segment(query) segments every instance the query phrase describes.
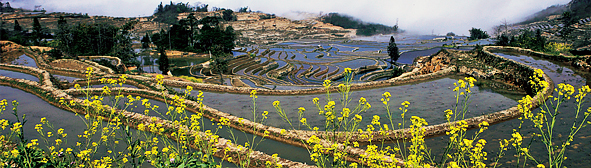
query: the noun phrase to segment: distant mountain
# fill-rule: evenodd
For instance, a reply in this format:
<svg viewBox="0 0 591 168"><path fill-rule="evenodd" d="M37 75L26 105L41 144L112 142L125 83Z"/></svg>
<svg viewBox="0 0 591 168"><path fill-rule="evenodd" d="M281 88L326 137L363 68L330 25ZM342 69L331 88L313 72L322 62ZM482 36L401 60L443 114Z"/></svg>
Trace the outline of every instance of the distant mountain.
<svg viewBox="0 0 591 168"><path fill-rule="evenodd" d="M527 17L525 21L520 22L519 24L526 24L540 21L547 20L547 17L553 15L560 15L569 9L567 4L559 5L558 4L549 7L532 15Z"/></svg>
<svg viewBox="0 0 591 168"><path fill-rule="evenodd" d="M367 23L353 17L337 13L330 13L319 18L323 23L328 23L348 29L357 29L357 35L369 36L379 34L389 34L398 32L398 26L396 25L392 27L381 24L371 23Z"/></svg>
<svg viewBox="0 0 591 168"><path fill-rule="evenodd" d="M568 5L570 10L573 15L575 19L579 19L586 18L591 16L591 0L572 0Z"/></svg>
<svg viewBox="0 0 591 168"><path fill-rule="evenodd" d="M536 22L541 21L547 21L549 16L556 15L561 15L565 12L570 11L575 20L580 19L586 18L591 16L591 0L573 0L567 4L559 4L551 6L530 16L526 17L526 19L518 24L527 24Z"/></svg>

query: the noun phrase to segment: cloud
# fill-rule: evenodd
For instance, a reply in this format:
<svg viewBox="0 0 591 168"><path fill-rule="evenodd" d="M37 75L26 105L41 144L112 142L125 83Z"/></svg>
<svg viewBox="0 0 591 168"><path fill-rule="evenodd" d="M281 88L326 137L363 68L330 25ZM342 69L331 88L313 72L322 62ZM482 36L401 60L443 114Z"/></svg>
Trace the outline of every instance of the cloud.
<svg viewBox="0 0 591 168"><path fill-rule="evenodd" d="M543 1L535 0L415 0L411 1L405 0L302 0L295 1L289 0L210 0L193 1L183 1L195 5L201 2L211 6L227 8L236 10L241 7L248 6L254 11L262 11L268 13L274 13L278 15L287 14L294 12L325 13L335 12L347 14L365 21L394 26L398 20L400 28L412 32L427 34L444 34L448 32L454 32L458 34L468 34L468 30L473 27L490 30L492 26L499 25L504 18L509 22L517 22L529 15L555 4L566 4L571 0L547 0ZM11 0L11 4L15 7L23 7L32 9L34 5L40 5L48 11L58 11L80 13L87 13L91 15L99 15L125 17L146 16L151 15L156 7L161 1L157 0L74 0ZM166 5L171 1L163 1Z"/></svg>

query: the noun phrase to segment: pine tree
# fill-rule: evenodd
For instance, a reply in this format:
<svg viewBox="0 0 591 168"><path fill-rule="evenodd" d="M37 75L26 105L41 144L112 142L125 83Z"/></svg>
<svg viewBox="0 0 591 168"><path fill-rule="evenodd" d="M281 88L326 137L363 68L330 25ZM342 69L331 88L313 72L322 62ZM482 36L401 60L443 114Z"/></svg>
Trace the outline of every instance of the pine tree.
<svg viewBox="0 0 591 168"><path fill-rule="evenodd" d="M227 9L222 12L223 16L222 15L223 20L228 21L234 21L233 10L229 9Z"/></svg>
<svg viewBox="0 0 591 168"><path fill-rule="evenodd" d="M157 14L165 12L164 11L164 7L162 3L163 2L161 2L157 9L157 13L156 11Z"/></svg>
<svg viewBox="0 0 591 168"><path fill-rule="evenodd" d="M142 48L145 49L149 48L149 46L151 42L150 37L148 33L146 33L144 37L143 37L141 41L142 43Z"/></svg>
<svg viewBox="0 0 591 168"><path fill-rule="evenodd" d="M390 57L390 62L393 68L394 62L395 62L399 59L400 55L399 53L399 49L396 44L393 36L391 36L387 50Z"/></svg>
<svg viewBox="0 0 591 168"><path fill-rule="evenodd" d="M166 75L169 70L169 59L167 57L165 48L161 47L158 48L158 49L160 53L160 57L158 61L159 66L159 70L163 72L161 73L164 75Z"/></svg>
<svg viewBox="0 0 591 168"><path fill-rule="evenodd" d="M35 44L35 45L39 45L40 40L41 41L43 33L42 32L42 28L37 17L34 17L33 20L33 36Z"/></svg>
<svg viewBox="0 0 591 168"><path fill-rule="evenodd" d="M14 31L21 32L23 30L18 21L19 20L15 20Z"/></svg>

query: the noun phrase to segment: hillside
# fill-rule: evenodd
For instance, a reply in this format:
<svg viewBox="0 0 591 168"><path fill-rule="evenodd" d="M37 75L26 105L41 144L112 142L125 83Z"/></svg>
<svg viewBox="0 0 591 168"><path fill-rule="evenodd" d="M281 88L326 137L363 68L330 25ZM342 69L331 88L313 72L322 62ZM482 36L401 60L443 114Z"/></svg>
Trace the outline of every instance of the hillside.
<svg viewBox="0 0 591 168"><path fill-rule="evenodd" d="M301 39L331 39L333 40L344 39L355 36L355 29L347 29L318 21L318 18L312 18L301 20L293 20L268 14L256 12L239 12L234 14L237 20L233 21L226 21L222 22L223 26L232 26L239 35L237 42L238 45L257 44L267 44L282 41ZM178 14L178 20L186 18L189 14L193 13L198 20L207 16L221 16L222 11L215 11L213 12L190 12Z"/></svg>
<svg viewBox="0 0 591 168"><path fill-rule="evenodd" d="M564 5L555 5L534 14L524 21L515 24L507 25L500 25L495 28L495 36L502 34L515 35L519 34L524 30L532 30L530 31L542 30L543 35L549 40L555 42L566 42L573 45L574 49L580 52L587 52L591 51L591 0L573 0L569 3ZM569 12L573 25L568 28L573 29L569 35L569 40L565 41L563 36L561 36L561 32L564 28L565 19L563 17L563 13Z"/></svg>
<svg viewBox="0 0 591 168"><path fill-rule="evenodd" d="M222 22L222 26L232 26L239 35L237 42L238 45L257 44L267 44L281 41L299 39L345 39L355 35L355 30L351 29L347 29L329 24L324 23L316 19L297 20L293 20L268 14L255 12L238 12L234 14L236 21L226 21ZM69 24L85 23L89 24L96 23L108 23L116 26L120 26L130 21L139 21L134 30L132 30L134 38L138 39L146 33L154 33L171 26L168 24L155 21L159 20L158 16L126 18L103 16L90 16L81 14L63 13L34 14L28 13L17 12L2 14L5 23L1 25L3 29L12 30L16 19L25 30L31 30L34 16L38 18L42 26L47 28L51 32L57 31L57 20L63 15ZM188 12L178 14L177 19L179 20L187 17L190 13L194 13L196 18L199 19L209 16L221 16L223 10L210 12Z"/></svg>
<svg viewBox="0 0 591 168"><path fill-rule="evenodd" d="M345 28L352 29L357 29L357 35L369 36L380 34L390 34L398 32L398 26L396 25L392 27L380 24L371 23L367 23L353 17L337 13L330 13L319 18L322 22L331 24Z"/></svg>

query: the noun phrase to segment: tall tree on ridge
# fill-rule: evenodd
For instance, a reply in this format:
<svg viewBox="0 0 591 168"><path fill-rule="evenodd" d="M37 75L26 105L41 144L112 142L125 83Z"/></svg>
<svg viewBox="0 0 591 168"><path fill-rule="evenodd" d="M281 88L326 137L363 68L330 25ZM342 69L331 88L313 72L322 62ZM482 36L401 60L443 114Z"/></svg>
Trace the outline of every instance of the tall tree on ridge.
<svg viewBox="0 0 591 168"><path fill-rule="evenodd" d="M163 72L161 73L166 76L169 70L169 59L167 57L165 48L161 46L159 46L158 49L160 56L158 62L159 66L159 70Z"/></svg>
<svg viewBox="0 0 591 168"><path fill-rule="evenodd" d="M41 40L43 35L42 28L37 17L34 17L33 20L33 32L34 44L38 46Z"/></svg>
<svg viewBox="0 0 591 168"><path fill-rule="evenodd" d="M18 21L19 20L15 20L14 31L21 32L23 30Z"/></svg>
<svg viewBox="0 0 591 168"><path fill-rule="evenodd" d="M388 54L390 57L390 61L392 69L393 67L395 62L399 59L400 55L399 53L399 49L396 44L393 36L391 36L388 47L387 48Z"/></svg>

